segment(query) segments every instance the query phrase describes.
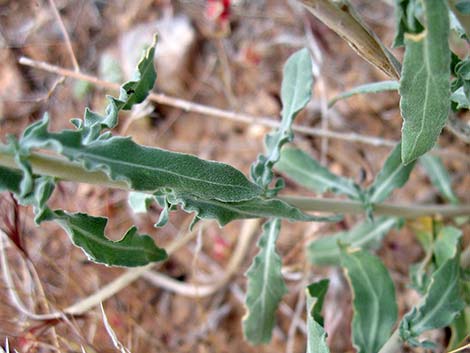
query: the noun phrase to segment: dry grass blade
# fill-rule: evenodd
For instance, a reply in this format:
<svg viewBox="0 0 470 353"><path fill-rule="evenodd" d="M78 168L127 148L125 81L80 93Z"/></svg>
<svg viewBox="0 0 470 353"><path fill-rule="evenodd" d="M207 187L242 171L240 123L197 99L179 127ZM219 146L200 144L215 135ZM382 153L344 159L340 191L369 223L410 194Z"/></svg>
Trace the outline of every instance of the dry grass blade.
<svg viewBox="0 0 470 353"><path fill-rule="evenodd" d="M101 305L101 309L103 322L106 330L112 341L115 347L119 352L124 353L130 353L130 352L119 340L113 329L109 323L105 312L102 303Z"/></svg>
<svg viewBox="0 0 470 353"><path fill-rule="evenodd" d="M310 12L341 37L362 57L390 77L398 80L400 76L399 74L400 70L398 62L387 50L381 43L373 32L365 26L349 3L344 0L338 1L337 3L330 0L299 0Z"/></svg>

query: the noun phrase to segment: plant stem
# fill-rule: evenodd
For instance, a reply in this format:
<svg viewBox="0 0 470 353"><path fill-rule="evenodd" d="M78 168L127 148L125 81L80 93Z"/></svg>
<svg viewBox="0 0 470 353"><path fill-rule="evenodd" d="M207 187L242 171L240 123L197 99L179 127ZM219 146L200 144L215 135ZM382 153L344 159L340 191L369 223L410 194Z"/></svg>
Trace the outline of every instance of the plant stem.
<svg viewBox="0 0 470 353"><path fill-rule="evenodd" d="M111 180L104 172L98 171L89 171L80 165L55 156L38 153L32 153L29 159L34 173L40 175L46 175L55 177L64 180L99 185L131 191L126 182ZM376 204L374 207L374 213L378 215L384 215L408 218L415 218L432 215L438 215L444 217L452 217L466 215L470 215L470 205L412 205L390 204ZM358 201L292 196L279 196L280 199L304 211L310 211L334 213L339 213L360 214L364 212L363 204ZM18 169L13 156L4 145L0 144L0 166Z"/></svg>
<svg viewBox="0 0 470 353"><path fill-rule="evenodd" d="M275 117L258 117L250 115L221 109L196 103L167 95L154 93L150 93L148 99L156 103L180 109L186 112L190 112L221 119L224 119L252 125L257 124L273 128L279 127L280 123ZM377 146L385 146L392 147L396 145L397 141L390 140L372 136L367 136L355 133L344 133L328 130L293 124L292 129L296 132L308 135L325 137L334 139L338 139L355 143L362 143ZM70 70L44 62L36 61L26 57L22 57L18 60L20 64L74 79L88 82L96 86L118 91L120 85L99 79L93 76Z"/></svg>
<svg viewBox="0 0 470 353"><path fill-rule="evenodd" d="M379 353L395 353L399 352L402 346L403 342L400 338L399 334L399 330L398 327L380 350Z"/></svg>

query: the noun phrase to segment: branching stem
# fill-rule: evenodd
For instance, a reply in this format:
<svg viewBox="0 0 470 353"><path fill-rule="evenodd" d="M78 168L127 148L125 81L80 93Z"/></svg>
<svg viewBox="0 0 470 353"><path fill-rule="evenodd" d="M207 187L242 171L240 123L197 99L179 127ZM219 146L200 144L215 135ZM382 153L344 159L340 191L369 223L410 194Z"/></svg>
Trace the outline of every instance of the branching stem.
<svg viewBox="0 0 470 353"><path fill-rule="evenodd" d="M112 180L103 172L97 171L88 171L81 166L77 164L58 157L41 153L32 153L29 159L34 173L40 175L49 175L64 180L105 186L108 187L129 190L129 186L125 182ZM470 215L470 205L419 205L385 204L374 204L374 214L381 215L395 216L407 218L415 218L432 215L430 216L438 215L442 217L453 217L465 215ZM288 203L304 211L309 211L335 213L362 214L364 210L362 203L358 201L292 196L280 196L279 198ZM18 168L11 153L7 150L6 146L0 144L0 166L17 169Z"/></svg>

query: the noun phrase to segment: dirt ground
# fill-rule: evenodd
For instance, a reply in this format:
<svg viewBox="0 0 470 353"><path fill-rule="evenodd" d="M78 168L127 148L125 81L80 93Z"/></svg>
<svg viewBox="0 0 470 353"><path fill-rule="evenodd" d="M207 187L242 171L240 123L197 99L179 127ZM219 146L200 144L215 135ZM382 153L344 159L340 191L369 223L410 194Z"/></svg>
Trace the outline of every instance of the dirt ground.
<svg viewBox="0 0 470 353"><path fill-rule="evenodd" d="M204 0L142 0L138 1L68 0L0 0L0 137L4 142L7 134L20 134L24 127L49 112L53 129L71 128L70 119L82 115L86 106L101 112L106 104L105 95L114 93L101 82L122 82L129 78L141 51L156 31L160 32L156 63L159 76L155 90L170 96L233 112L278 120L281 108L279 96L283 64L290 54L305 45L313 51L317 76L312 101L295 122L299 125L375 137L384 142L399 139L401 126L397 92L352 97L326 110L326 101L340 92L360 84L387 79L384 75L355 54L345 42L291 0L235 0L228 16L212 16ZM156 268L158 272L184 285L179 294L142 276L102 303L103 311L117 338L131 352L289 352L304 352L306 346L304 288L312 280L328 276L332 282L325 307L326 328L331 352L354 352L350 341L351 299L347 283L340 269L313 267L305 259L305 245L309 240L331 232L351 228L360 217L347 216L340 224L283 224L278 246L289 291L281 304L271 344L253 347L243 339L241 320L245 312L243 301L246 284L244 275L256 251L256 238L227 283L210 295L194 298L199 288L219 283L226 270L246 221L234 222L221 229L213 222L204 222L193 239L173 253L168 261ZM81 251L73 246L64 232L51 224L36 227L32 221L32 210L18 206L8 194L2 194L0 204L2 228L13 229L23 239L26 255L10 244L5 251L15 287L9 289L6 281L0 282L0 342L8 341L12 352L112 352L117 351L99 305L83 315L49 320L34 320L29 314L53 312L79 302L127 272L123 269L107 267L89 262ZM129 113L122 113L116 133L132 136L139 143L192 154L231 164L248 174L250 165L263 150L263 136L271 129L262 125L212 117L150 101ZM135 215L129 209L126 192L61 181L51 201L69 211L81 211L110 218L106 234L117 240L129 226L136 224L141 232L152 235L161 247L186 237L192 216L181 212L173 213L166 228L154 228L160 209L154 205L146 215ZM297 133L294 142L336 172L363 185L368 185L380 169L391 147ZM401 315L419 298L408 286L408 267L424 255L409 225L399 230L391 231L379 252L395 281ZM470 202L470 147L445 129L439 143L445 164L452 176L454 189L462 202ZM367 23L389 47L394 33L393 8L388 1L358 1L352 1ZM415 169L407 186L393 193L392 202L413 203L444 203L420 168ZM101 79L96 85L18 62L22 56ZM449 340L449 331L442 330L431 333L442 349ZM314 195L287 179L287 192L299 195ZM24 306L12 300L11 290L16 291ZM464 227L466 243L470 233L468 224ZM401 59L402 48L393 52ZM60 20L69 36L67 41ZM458 117L468 121L469 114Z"/></svg>

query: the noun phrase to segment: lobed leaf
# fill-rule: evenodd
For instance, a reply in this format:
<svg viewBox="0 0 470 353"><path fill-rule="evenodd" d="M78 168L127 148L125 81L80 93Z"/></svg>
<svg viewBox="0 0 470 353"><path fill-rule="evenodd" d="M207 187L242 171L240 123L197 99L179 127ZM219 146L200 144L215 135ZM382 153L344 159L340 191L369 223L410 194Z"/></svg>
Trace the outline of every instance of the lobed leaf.
<svg viewBox="0 0 470 353"><path fill-rule="evenodd" d="M458 204L459 200L452 189L451 180L449 175L440 157L428 154L426 154L419 159L420 163L425 170L432 183L440 192L444 196L446 200L454 204Z"/></svg>
<svg viewBox="0 0 470 353"><path fill-rule="evenodd" d="M201 198L188 193L169 193L166 199L170 206L180 205L185 212L196 212L195 221L202 219L215 219L222 226L236 219L259 218L269 218L274 217L287 219L291 221L337 221L342 218L337 216L327 217L319 217L303 213L298 209L279 199L263 199L259 197L250 200L238 202L223 202L212 199Z"/></svg>
<svg viewBox="0 0 470 353"><path fill-rule="evenodd" d="M378 258L364 251L349 249L341 249L341 264L344 268L353 293L353 305L352 338L353 344L358 353L377 353L391 335L392 328L397 318L398 311L395 296L395 290L394 285L386 268Z"/></svg>
<svg viewBox="0 0 470 353"><path fill-rule="evenodd" d="M405 42L406 48L400 85L400 93L401 99L400 103L401 113L404 121L402 131L402 161L406 165L412 162L432 148L447 120L450 107L450 53L448 41L449 29L449 21L447 1L441 0L423 0L426 20L426 29L417 34L411 33L405 33Z"/></svg>
<svg viewBox="0 0 470 353"><path fill-rule="evenodd" d="M351 180L339 176L332 173L309 155L301 150L293 148L284 148L281 153L281 157L275 169L284 174L299 184L315 192L320 193L331 191L337 194L343 194L353 199L359 199L361 194L360 187Z"/></svg>
<svg viewBox="0 0 470 353"><path fill-rule="evenodd" d="M113 180L125 181L132 190L153 192L166 188L179 192L189 192L197 196L223 201L232 202L251 199L261 194L261 189L247 179L240 171L226 164L203 160L191 155L138 145L129 138L119 137L113 137L84 144L80 131L65 130L58 133L51 133L47 131L48 120L47 117L31 126L22 138L21 143L24 148L44 148L51 149L65 156L71 160L82 164L87 170L94 171L99 170L104 172Z"/></svg>
<svg viewBox="0 0 470 353"><path fill-rule="evenodd" d="M352 248L371 249L378 248L383 238L392 228L401 226L402 220L397 218L387 217L377 217L372 221L368 220L357 224L351 230L338 233L312 241L308 246L307 253L308 258L311 263L317 265L339 265L340 259L340 247L337 243L349 244Z"/></svg>
<svg viewBox="0 0 470 353"><path fill-rule="evenodd" d="M380 70L393 79L399 79L400 65L396 59L385 47L378 38L364 23L348 1L344 0L337 1L327 0L299 0L306 8L310 12L326 25L334 31L348 43L356 53Z"/></svg>
<svg viewBox="0 0 470 353"><path fill-rule="evenodd" d="M376 93L387 91L394 91L399 89L399 81L381 81L379 82L375 82L362 85L355 87L340 94L336 96L328 102L328 106L331 107L339 101L349 98L355 95L361 94Z"/></svg>
<svg viewBox="0 0 470 353"><path fill-rule="evenodd" d="M426 331L439 328L444 327L450 324L464 307L464 303L460 295L460 269L459 242L455 243L455 232L449 232L445 231L444 236L453 239L453 250L451 251L444 247L443 253L440 257L443 262L440 266L433 274L425 296L423 298L418 306L414 308L403 317L399 327L401 339L408 342L413 345L420 345L418 339L419 335Z"/></svg>
<svg viewBox="0 0 470 353"><path fill-rule="evenodd" d="M385 162L383 167L374 180L373 184L368 188L367 192L369 195L369 203L379 203L388 198L394 189L402 187L407 181L414 166L414 162L411 162L407 165L402 164L401 159L401 151L402 147L400 143L399 143L390 154Z"/></svg>
<svg viewBox="0 0 470 353"><path fill-rule="evenodd" d="M307 346L306 353L329 353L330 351L326 343L326 339L327 335L323 327L323 317L321 316L321 312L325 296L328 289L329 283L329 279L324 279L311 284L307 287L306 292L307 320Z"/></svg>
<svg viewBox="0 0 470 353"><path fill-rule="evenodd" d="M103 234L107 223L107 218L94 217L81 213L72 214L59 210L50 213L47 219L56 221L69 235L74 244L82 249L90 260L96 262L105 264L111 266L124 266L129 267L142 266L151 262L162 261L166 259L167 255L164 249L157 247L151 237L147 235L140 235L135 227L130 228L121 240L117 241L111 241Z"/></svg>
<svg viewBox="0 0 470 353"><path fill-rule="evenodd" d="M313 81L312 63L310 55L307 49L303 49L293 54L287 61L284 68L282 85L281 90L281 99L283 108L281 125L277 130L267 135L265 140L266 150L266 154L258 156L258 160L254 164L251 169L251 175L254 181L263 188L267 187L273 179L272 167L280 158L281 147L286 143L292 141L293 137L291 126L296 116L307 104L311 97Z"/></svg>
<svg viewBox="0 0 470 353"><path fill-rule="evenodd" d="M245 302L247 312L243 320L243 331L245 336L248 341L254 344L267 343L271 340L272 333L275 323L275 314L278 306L283 296L287 293L287 289L281 273L282 263L281 259L276 252L275 245L280 229L280 220L275 218L266 222L263 227L263 233L258 243L260 250L247 272L248 283L247 286L247 294Z"/></svg>

